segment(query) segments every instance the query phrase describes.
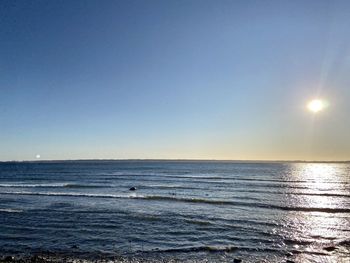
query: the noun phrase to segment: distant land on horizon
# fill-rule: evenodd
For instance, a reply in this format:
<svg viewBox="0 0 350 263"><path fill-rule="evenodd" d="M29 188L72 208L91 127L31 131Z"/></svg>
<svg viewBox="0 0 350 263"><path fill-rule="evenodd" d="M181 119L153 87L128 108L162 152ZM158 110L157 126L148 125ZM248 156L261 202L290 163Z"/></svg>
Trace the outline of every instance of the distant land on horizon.
<svg viewBox="0 0 350 263"><path fill-rule="evenodd" d="M43 160L37 159L39 160L18 160L0 161L0 163L46 163L79 162L138 162L217 162L240 163L350 163L350 160L340 160L336 161L324 160L323 161L319 160L260 160L239 160L221 159L223 160L217 159L77 159L55 160L49 160L41 159Z"/></svg>

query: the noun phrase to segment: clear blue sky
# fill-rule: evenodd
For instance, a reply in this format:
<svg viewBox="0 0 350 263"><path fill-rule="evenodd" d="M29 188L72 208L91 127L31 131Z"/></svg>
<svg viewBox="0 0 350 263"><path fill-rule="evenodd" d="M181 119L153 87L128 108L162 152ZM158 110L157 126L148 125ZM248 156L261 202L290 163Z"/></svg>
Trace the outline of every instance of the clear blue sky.
<svg viewBox="0 0 350 263"><path fill-rule="evenodd" d="M324 160L350 160L350 1L207 1L203 0L155 1L150 0L126 1L26 1L2 0L0 7L0 160L32 160L39 153L42 159L117 158L174 158L278 160L285 159ZM329 107L323 112L316 115L306 111L305 104L318 96L329 101Z"/></svg>

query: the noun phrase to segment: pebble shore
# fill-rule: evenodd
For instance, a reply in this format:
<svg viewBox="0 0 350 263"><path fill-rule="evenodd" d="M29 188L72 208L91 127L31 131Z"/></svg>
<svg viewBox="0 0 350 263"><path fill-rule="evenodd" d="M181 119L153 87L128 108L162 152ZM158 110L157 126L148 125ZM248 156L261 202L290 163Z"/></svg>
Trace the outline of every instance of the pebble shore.
<svg viewBox="0 0 350 263"><path fill-rule="evenodd" d="M80 259L62 256L42 255L35 255L33 256L6 256L0 257L0 262L3 263L63 263L181 263L185 261L178 259L153 259L131 258L121 257L105 259ZM207 263L212 262L211 260L189 260L188 263ZM231 263L243 263L242 259L234 259Z"/></svg>

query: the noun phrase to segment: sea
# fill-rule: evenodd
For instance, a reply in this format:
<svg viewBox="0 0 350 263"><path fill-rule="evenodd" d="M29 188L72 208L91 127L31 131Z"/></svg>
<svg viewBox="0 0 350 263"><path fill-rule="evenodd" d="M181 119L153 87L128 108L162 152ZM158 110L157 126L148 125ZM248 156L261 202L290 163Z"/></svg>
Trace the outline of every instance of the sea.
<svg viewBox="0 0 350 263"><path fill-rule="evenodd" d="M96 257L111 258L118 256L143 259L152 262L224 262L267 262L350 262L350 163L263 162L197 161L130 161L90 160L92 161L0 162L0 255L29 255L37 253L54 253L71 257L91 259Z"/></svg>

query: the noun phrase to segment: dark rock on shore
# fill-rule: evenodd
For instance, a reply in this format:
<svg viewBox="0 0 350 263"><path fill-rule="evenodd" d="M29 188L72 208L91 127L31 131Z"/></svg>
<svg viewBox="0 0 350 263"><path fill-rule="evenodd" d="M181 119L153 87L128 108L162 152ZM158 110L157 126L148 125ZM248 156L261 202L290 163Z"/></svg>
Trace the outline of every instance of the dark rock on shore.
<svg viewBox="0 0 350 263"><path fill-rule="evenodd" d="M39 256L35 255L31 257L30 261L34 263L35 262L42 262L42 260Z"/></svg>
<svg viewBox="0 0 350 263"><path fill-rule="evenodd" d="M12 262L16 259L12 256L6 256L3 260L3 262Z"/></svg>

